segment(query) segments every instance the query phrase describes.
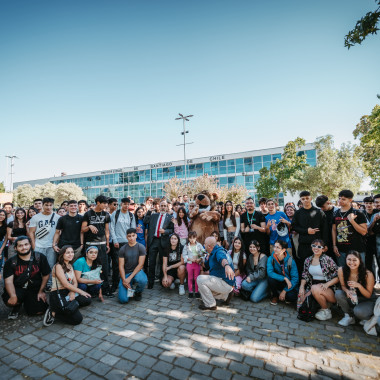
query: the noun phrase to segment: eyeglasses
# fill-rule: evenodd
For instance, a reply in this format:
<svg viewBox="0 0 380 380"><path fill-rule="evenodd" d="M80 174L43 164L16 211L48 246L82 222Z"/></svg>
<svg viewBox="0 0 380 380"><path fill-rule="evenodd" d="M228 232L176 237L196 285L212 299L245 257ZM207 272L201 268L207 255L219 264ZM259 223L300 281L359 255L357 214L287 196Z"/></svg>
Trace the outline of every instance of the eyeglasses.
<svg viewBox="0 0 380 380"><path fill-rule="evenodd" d="M312 244L311 247L314 248L322 249L325 247L323 246Z"/></svg>

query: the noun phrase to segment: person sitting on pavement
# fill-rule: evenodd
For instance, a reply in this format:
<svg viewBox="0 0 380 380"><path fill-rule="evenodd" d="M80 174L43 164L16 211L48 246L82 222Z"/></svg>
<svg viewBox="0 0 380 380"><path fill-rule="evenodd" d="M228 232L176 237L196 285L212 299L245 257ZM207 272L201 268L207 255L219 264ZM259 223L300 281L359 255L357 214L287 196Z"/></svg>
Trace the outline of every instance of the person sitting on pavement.
<svg viewBox="0 0 380 380"><path fill-rule="evenodd" d="M226 306L230 303L233 293L233 287L235 284L235 276L232 262L229 262L228 257L224 248L218 245L214 237L208 237L205 241L205 247L206 251L209 255L205 261L205 266L206 270L209 270L210 275L200 275L197 279L198 288L203 302L198 308L202 310L217 310L216 299L225 301L221 304Z"/></svg>
<svg viewBox="0 0 380 380"><path fill-rule="evenodd" d="M268 257L263 253L260 252L260 244L257 240L252 240L249 246L249 250L250 254L248 259L246 268L247 272L247 277L242 283L241 287L243 291L248 292L250 300L255 303L260 301L269 295L268 287L267 270L266 271Z"/></svg>
<svg viewBox="0 0 380 380"><path fill-rule="evenodd" d="M80 258L74 262L73 266L75 274L78 284L78 288L84 291L89 293L93 298L98 296L100 301L104 302L101 286L103 282L100 278L101 265L98 259L98 248L95 246L91 246L86 249L86 256Z"/></svg>
<svg viewBox="0 0 380 380"><path fill-rule="evenodd" d="M19 236L14 243L14 248L17 255L6 261L3 272L4 280L4 292L2 296L5 305L12 308L7 319L17 319L21 305L24 305L25 312L29 315L36 315L43 314L48 307L47 302L46 295L44 291L51 272L46 256L32 251L30 238L26 236Z"/></svg>
<svg viewBox="0 0 380 380"><path fill-rule="evenodd" d="M279 300L288 303L296 302L298 295L298 288L299 280L297 267L292 257L287 252L288 245L286 241L281 240L277 240L274 245L274 251L271 256L267 260L267 268L268 282L271 293L271 299L270 301L271 305L277 305Z"/></svg>
<svg viewBox="0 0 380 380"><path fill-rule="evenodd" d="M179 279L180 283L179 288L179 295L185 295L184 283L186 275L186 270L183 257L182 256L182 250L183 248L180 242L180 237L174 232L170 237L170 246L164 254L163 257L163 276L162 285L166 288L175 289L175 280Z"/></svg>
<svg viewBox="0 0 380 380"><path fill-rule="evenodd" d="M336 304L335 294L334 296L335 284L339 283L338 274L338 268L333 259L325 254L328 248L322 239L315 239L311 245L313 256L307 257L304 263L304 267L299 292L299 296L301 300L310 292L321 308L315 315L315 318L319 320L327 320L332 318L331 310L328 308L328 303Z"/></svg>
<svg viewBox="0 0 380 380"><path fill-rule="evenodd" d="M128 302L130 297L133 296L136 301L140 301L142 297L142 293L148 282L147 276L143 270L146 254L146 250L143 245L137 242L137 238L136 229L132 228L127 230L127 237L128 243L123 246L119 251L119 266L120 278L118 294L119 302L123 304ZM132 288L133 285L137 285L134 291Z"/></svg>
<svg viewBox="0 0 380 380"><path fill-rule="evenodd" d="M372 272L366 269L362 259L362 255L355 251L349 251L346 257L346 264L338 269L338 275L341 287L334 293L338 304L345 314L343 319L338 322L339 325L344 326L355 324L355 318L362 320L368 320L373 314L374 307L376 300L376 296L373 290L375 281Z"/></svg>
<svg viewBox="0 0 380 380"><path fill-rule="evenodd" d="M71 264L75 255L72 246L67 245L62 247L59 252L57 262L53 268L52 273L52 286L49 298L49 307L46 311L43 323L46 326L50 326L56 318L65 323L73 325L81 324L83 317L78 308L82 306L87 306L91 304L91 295L78 287L78 283L74 273L74 270ZM75 308L70 309L70 304L73 304L74 299L77 303Z"/></svg>

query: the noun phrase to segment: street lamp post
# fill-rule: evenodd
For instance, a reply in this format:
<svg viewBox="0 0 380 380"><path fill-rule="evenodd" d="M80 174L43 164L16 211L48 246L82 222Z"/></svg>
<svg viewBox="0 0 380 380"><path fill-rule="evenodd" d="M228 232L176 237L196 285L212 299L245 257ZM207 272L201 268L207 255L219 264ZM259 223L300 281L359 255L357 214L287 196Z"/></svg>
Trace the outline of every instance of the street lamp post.
<svg viewBox="0 0 380 380"><path fill-rule="evenodd" d="M14 170L13 172L14 166L14 159L18 159L18 157L14 155L10 156L5 156L5 157L10 159L11 162L10 167L10 173L9 173L11 177L10 184L10 191L13 191L13 178Z"/></svg>
<svg viewBox="0 0 380 380"><path fill-rule="evenodd" d="M187 181L187 170L186 151L186 145L192 144L194 142L186 143L186 133L189 133L185 126L185 121L189 121L188 117L189 118L194 116L193 115L183 116L183 114L179 113L179 116L181 117L175 118L175 120L179 120L182 119L183 123L183 131L181 132L182 136L183 134L184 140L183 144L179 144L176 146L180 146L183 145L184 149L184 157L185 175L185 184Z"/></svg>

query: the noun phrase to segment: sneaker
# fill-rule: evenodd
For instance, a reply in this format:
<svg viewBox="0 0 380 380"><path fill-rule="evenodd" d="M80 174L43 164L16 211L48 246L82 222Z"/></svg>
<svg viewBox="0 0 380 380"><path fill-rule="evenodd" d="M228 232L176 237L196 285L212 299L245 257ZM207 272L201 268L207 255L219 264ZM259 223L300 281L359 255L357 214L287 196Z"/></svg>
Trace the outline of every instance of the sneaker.
<svg viewBox="0 0 380 380"><path fill-rule="evenodd" d="M8 319L11 320L15 320L17 319L19 314L18 315L18 311L15 311L13 308L8 315Z"/></svg>
<svg viewBox="0 0 380 380"><path fill-rule="evenodd" d="M140 292L135 292L134 296L134 300L137 301L141 301L142 297L142 293Z"/></svg>
<svg viewBox="0 0 380 380"><path fill-rule="evenodd" d="M210 310L217 310L217 306L207 307L202 303L198 308L203 311Z"/></svg>
<svg viewBox="0 0 380 380"><path fill-rule="evenodd" d="M188 298L192 299L194 297L193 293L189 293Z"/></svg>
<svg viewBox="0 0 380 380"><path fill-rule="evenodd" d="M363 326L364 326L367 321L368 320L362 320L358 323Z"/></svg>
<svg viewBox="0 0 380 380"><path fill-rule="evenodd" d="M174 282L176 284L180 284L180 279L177 278Z"/></svg>
<svg viewBox="0 0 380 380"><path fill-rule="evenodd" d="M200 299L201 297L199 292L197 293L195 293L195 298Z"/></svg>
<svg viewBox="0 0 380 380"><path fill-rule="evenodd" d="M350 316L349 314L345 314L344 318L339 321L338 324L342 326L346 327L350 325L355 324L355 318Z"/></svg>
<svg viewBox="0 0 380 380"><path fill-rule="evenodd" d="M330 309L322 309L315 314L315 318L322 321L327 320L332 318L332 314Z"/></svg>
<svg viewBox="0 0 380 380"><path fill-rule="evenodd" d="M185 296L185 290L184 285L180 285L179 288L179 295L183 296L184 294Z"/></svg>
<svg viewBox="0 0 380 380"><path fill-rule="evenodd" d="M43 321L43 325L48 327L49 326L53 324L54 320L54 318L50 309L49 307L46 311Z"/></svg>
<svg viewBox="0 0 380 380"><path fill-rule="evenodd" d="M148 283L148 289L153 289L154 283Z"/></svg>
<svg viewBox="0 0 380 380"><path fill-rule="evenodd" d="M113 298L116 296L110 291L107 292L103 295L108 298Z"/></svg>
<svg viewBox="0 0 380 380"><path fill-rule="evenodd" d="M173 290L175 289L175 283L174 282L170 285L170 289Z"/></svg>
<svg viewBox="0 0 380 380"><path fill-rule="evenodd" d="M272 299L271 297L270 304L276 306L278 303L278 297L273 297Z"/></svg>
<svg viewBox="0 0 380 380"><path fill-rule="evenodd" d="M234 294L234 293L232 290L228 295L225 301L223 301L221 305L226 306L228 306L229 305Z"/></svg>

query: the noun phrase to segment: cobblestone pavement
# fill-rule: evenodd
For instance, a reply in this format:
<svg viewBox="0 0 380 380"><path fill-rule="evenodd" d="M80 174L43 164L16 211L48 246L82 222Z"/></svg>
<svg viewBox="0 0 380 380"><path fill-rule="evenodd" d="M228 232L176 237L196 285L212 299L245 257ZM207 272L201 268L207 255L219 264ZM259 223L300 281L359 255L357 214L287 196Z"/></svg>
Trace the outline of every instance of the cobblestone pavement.
<svg viewBox="0 0 380 380"><path fill-rule="evenodd" d="M246 378L275 379L375 379L380 377L380 339L367 337L360 326L339 327L336 322L340 316L335 309L333 321L305 323L297 320L295 310L287 305L270 306L267 299L256 305L234 298L230 307L219 307L217 311L199 312L198 307L199 300L190 300L174 291L165 290L156 285L153 290L146 290L140 302L132 301L126 305L119 305L116 299L108 299L103 305L96 301L83 311L84 319L81 325L73 327L57 323L47 328L42 326L42 317L28 318L22 314L17 321L7 321L5 308L0 310L0 379L106 379L138 378L143 379L242 379Z"/></svg>

